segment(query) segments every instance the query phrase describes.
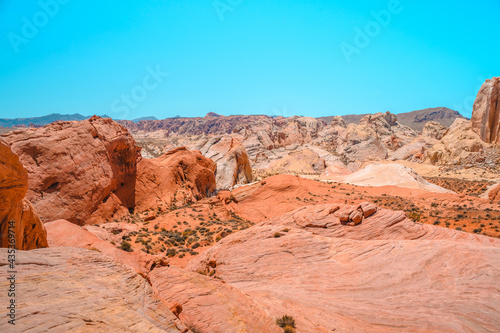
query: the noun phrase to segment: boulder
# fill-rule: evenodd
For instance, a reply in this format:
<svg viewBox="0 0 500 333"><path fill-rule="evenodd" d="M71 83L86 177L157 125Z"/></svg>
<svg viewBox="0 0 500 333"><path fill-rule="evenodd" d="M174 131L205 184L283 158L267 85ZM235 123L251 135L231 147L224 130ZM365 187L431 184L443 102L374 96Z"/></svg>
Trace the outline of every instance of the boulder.
<svg viewBox="0 0 500 333"><path fill-rule="evenodd" d="M465 119L458 118L448 129L440 140L431 148L427 150L427 159L433 164L459 163L461 161L465 159L472 153L480 152L481 151L488 146L480 137L477 133L472 130L471 124L472 123Z"/></svg>
<svg viewBox="0 0 500 333"><path fill-rule="evenodd" d="M64 219L80 225L91 224L110 217L115 213L124 214L134 207L134 200L136 165L140 149L135 145L135 141L125 128L111 120L95 116L83 121L56 122L41 128L11 131L2 137L10 143L14 152L18 154L21 161L28 171L29 177L29 189L26 197L32 204L43 222L59 219ZM107 209L98 209L103 203Z"/></svg>
<svg viewBox="0 0 500 333"><path fill-rule="evenodd" d="M179 147L168 152L155 159L144 159L139 162L137 168L137 183L135 196L136 204L136 210L141 212L152 209L155 210L165 210L171 207L177 207L194 202L212 194L216 189L216 178L215 176L216 166L215 162L208 158L203 156L200 151L194 150L188 150L184 147Z"/></svg>
<svg viewBox="0 0 500 333"><path fill-rule="evenodd" d="M443 136L447 129L447 128L439 123L434 121L431 121L426 123L422 131L422 136L425 137L429 137L438 140L440 140Z"/></svg>
<svg viewBox="0 0 500 333"><path fill-rule="evenodd" d="M0 242L0 247L4 247L15 246L16 249L23 250L29 250L48 246L46 231L43 225L35 211L29 202L24 198L28 190L28 175L26 170L21 163L18 156L12 152L11 148L8 143L0 138L0 233L1 237Z"/></svg>
<svg viewBox="0 0 500 333"><path fill-rule="evenodd" d="M484 142L500 144L500 77L494 77L494 78L486 80L479 91L473 106L473 111L471 121L471 128Z"/></svg>

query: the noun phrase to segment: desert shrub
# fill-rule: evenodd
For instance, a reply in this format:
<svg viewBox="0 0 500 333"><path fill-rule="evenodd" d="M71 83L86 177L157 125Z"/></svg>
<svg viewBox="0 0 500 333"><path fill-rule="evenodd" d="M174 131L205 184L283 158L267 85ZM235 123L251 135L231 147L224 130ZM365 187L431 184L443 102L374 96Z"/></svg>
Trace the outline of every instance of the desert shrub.
<svg viewBox="0 0 500 333"><path fill-rule="evenodd" d="M481 233L482 232L482 228L477 228L472 231L475 233Z"/></svg>
<svg viewBox="0 0 500 333"><path fill-rule="evenodd" d="M276 238L278 238L282 236L282 234L278 232L274 233L273 237Z"/></svg>
<svg viewBox="0 0 500 333"><path fill-rule="evenodd" d="M420 214L418 213L420 212L418 212L413 211L408 214L408 218L414 221L415 222L419 221L421 218Z"/></svg>
<svg viewBox="0 0 500 333"><path fill-rule="evenodd" d="M119 248L122 250L126 251L127 252L133 252L133 250L131 244L125 240L121 243L121 244Z"/></svg>
<svg viewBox="0 0 500 333"><path fill-rule="evenodd" d="M167 257L174 257L177 253L178 252L174 249L168 249L166 253Z"/></svg>
<svg viewBox="0 0 500 333"><path fill-rule="evenodd" d="M276 323L279 327L284 328L288 326L288 327L295 328L295 321L292 316L285 315L281 317L276 319Z"/></svg>

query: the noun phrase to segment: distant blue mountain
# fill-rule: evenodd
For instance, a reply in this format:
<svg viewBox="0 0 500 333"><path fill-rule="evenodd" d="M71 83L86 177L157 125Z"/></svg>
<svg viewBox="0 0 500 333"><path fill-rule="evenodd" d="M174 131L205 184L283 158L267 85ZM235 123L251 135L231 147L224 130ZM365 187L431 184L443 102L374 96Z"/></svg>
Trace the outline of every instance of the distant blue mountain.
<svg viewBox="0 0 500 333"><path fill-rule="evenodd" d="M78 114L64 114L54 113L49 115L39 117L23 118L0 118L0 127L8 127L21 126L23 125L28 126L32 124L39 126L46 125L56 121L79 121L87 119L92 116L85 116ZM106 115L102 115L103 118L110 118Z"/></svg>
<svg viewBox="0 0 500 333"><path fill-rule="evenodd" d="M132 122L137 123L140 121L149 120L157 120L159 119L153 116L147 116L149 117L144 117L133 119Z"/></svg>

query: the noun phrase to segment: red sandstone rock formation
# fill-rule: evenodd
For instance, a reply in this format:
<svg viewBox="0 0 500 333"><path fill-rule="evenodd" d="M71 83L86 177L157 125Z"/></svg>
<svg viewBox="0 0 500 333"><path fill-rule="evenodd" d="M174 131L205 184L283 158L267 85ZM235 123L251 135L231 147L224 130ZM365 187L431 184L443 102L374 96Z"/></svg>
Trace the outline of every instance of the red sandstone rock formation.
<svg viewBox="0 0 500 333"><path fill-rule="evenodd" d="M215 192L216 186L215 178L216 164L211 160L203 156L200 151L189 151L184 146L170 151L155 159L143 159L138 163L136 192L135 196L136 202L136 208L139 212L151 209L166 209L173 206L181 206L187 203L194 202Z"/></svg>
<svg viewBox="0 0 500 333"><path fill-rule="evenodd" d="M128 209L134 207L136 163L139 153L139 148L135 146L134 140L126 129L111 120L95 117L79 122L57 122L40 128L12 131L2 137L9 143L27 169L29 176L29 189L27 198L33 205L44 222L60 219L64 219L77 224L93 223L104 218L128 213Z"/></svg>
<svg viewBox="0 0 500 333"><path fill-rule="evenodd" d="M0 242L0 247L7 247L10 245L15 245L16 249L27 250L38 248L47 247L46 231L35 211L28 201L24 199L28 189L28 175L26 170L20 162L18 156L13 153L8 143L0 139L0 233L1 237ZM9 234L13 235L15 243L10 242Z"/></svg>
<svg viewBox="0 0 500 333"><path fill-rule="evenodd" d="M356 225L343 225L340 217L343 210L359 212L355 207L335 204L305 207L226 237L213 247L191 261L186 269L196 272L206 272L230 286L237 288L262 307L274 318L287 314L295 319L298 331L307 332L393 332L425 330L427 332L493 330L500 325L500 316L496 310L500 304L500 295L491 291L497 289L495 276L500 276L500 243L497 239L469 234L449 229L415 223L406 218L403 213L380 209ZM194 311L187 309L185 315L195 315Z"/></svg>
<svg viewBox="0 0 500 333"><path fill-rule="evenodd" d="M482 86L478 94L473 107L473 112L471 120L471 124L472 130L480 136L482 140L488 143L495 143L500 144L500 77L494 77L494 78L487 80Z"/></svg>

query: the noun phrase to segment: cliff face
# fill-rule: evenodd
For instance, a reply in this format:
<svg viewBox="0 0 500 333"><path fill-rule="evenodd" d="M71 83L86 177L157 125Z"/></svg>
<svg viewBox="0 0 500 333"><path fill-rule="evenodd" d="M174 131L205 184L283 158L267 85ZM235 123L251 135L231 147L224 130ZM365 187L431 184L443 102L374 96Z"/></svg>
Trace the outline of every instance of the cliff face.
<svg viewBox="0 0 500 333"><path fill-rule="evenodd" d="M127 130L110 119L94 117L90 119L78 122L57 122L41 128L11 131L2 137L11 144L12 148L28 171L29 177L29 189L26 197L33 205L44 223L61 218L79 224L92 223L94 211L98 214L111 214L128 213L128 209L134 207L136 165L140 150ZM104 204L107 209L98 209Z"/></svg>
<svg viewBox="0 0 500 333"><path fill-rule="evenodd" d="M487 80L482 86L478 94L473 107L473 112L471 120L472 130L480 136L482 140L488 143L500 144L500 77L494 77L494 78Z"/></svg>
<svg viewBox="0 0 500 333"><path fill-rule="evenodd" d="M47 237L45 229L30 203L24 199L28 189L28 175L26 170L20 162L18 156L13 153L8 143L0 139L0 243L0 247L7 247L14 244L12 241L14 238L16 248L22 250L28 250L38 248L47 247ZM14 235L12 239L9 235Z"/></svg>

